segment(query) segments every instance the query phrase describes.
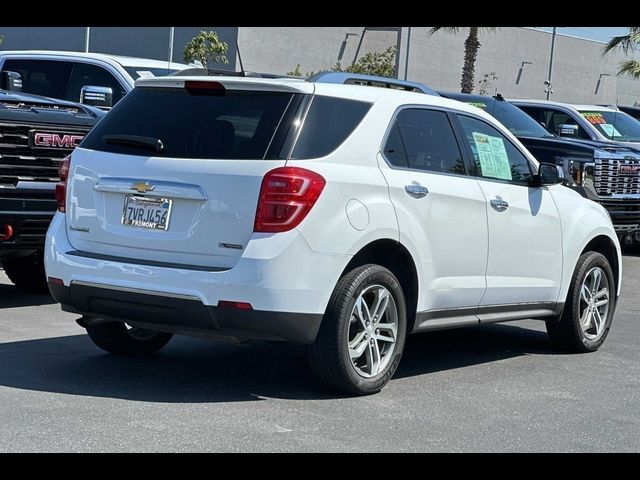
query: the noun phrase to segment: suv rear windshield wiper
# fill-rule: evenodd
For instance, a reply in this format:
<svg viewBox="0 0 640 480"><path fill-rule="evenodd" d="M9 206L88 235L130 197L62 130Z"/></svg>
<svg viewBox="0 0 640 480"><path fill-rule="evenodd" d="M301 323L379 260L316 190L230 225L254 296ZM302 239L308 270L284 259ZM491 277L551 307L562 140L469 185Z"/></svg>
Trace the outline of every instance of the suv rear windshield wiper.
<svg viewBox="0 0 640 480"><path fill-rule="evenodd" d="M104 135L103 140L108 144L124 145L142 148L152 150L158 152L162 151L164 147L163 143L160 139L151 137L132 135Z"/></svg>

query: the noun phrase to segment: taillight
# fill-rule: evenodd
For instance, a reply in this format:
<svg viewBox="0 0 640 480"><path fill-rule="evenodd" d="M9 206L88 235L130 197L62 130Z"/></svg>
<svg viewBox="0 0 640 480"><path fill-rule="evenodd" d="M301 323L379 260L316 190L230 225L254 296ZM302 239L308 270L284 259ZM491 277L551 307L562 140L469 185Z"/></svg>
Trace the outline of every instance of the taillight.
<svg viewBox="0 0 640 480"><path fill-rule="evenodd" d="M270 171L266 174L262 182L254 226L254 232L281 232L290 230L299 225L309 212L319 197L326 183L322 176L312 171L296 167L281 167Z"/></svg>
<svg viewBox="0 0 640 480"><path fill-rule="evenodd" d="M69 174L70 169L71 155L69 155L60 162L58 171L60 180L56 185L55 190L55 196L57 203L59 211L64 213L66 208L66 194L67 182Z"/></svg>
<svg viewBox="0 0 640 480"><path fill-rule="evenodd" d="M246 302L230 301L220 300L218 303L218 307L225 308L233 308L243 310L251 310L253 309L251 304Z"/></svg>

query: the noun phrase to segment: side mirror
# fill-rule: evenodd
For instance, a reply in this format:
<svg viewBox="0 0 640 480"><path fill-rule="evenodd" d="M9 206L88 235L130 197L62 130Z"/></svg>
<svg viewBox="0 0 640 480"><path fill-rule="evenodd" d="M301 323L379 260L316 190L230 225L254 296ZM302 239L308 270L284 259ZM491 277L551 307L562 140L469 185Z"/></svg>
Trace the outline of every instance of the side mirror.
<svg viewBox="0 0 640 480"><path fill-rule="evenodd" d="M83 104L104 109L111 109L113 102L112 103L113 94L111 87L92 86L84 86L81 88L80 99L80 103Z"/></svg>
<svg viewBox="0 0 640 480"><path fill-rule="evenodd" d="M16 72L10 71L2 71L0 74L0 89L11 91L18 91L18 92L22 90L22 78L20 74Z"/></svg>
<svg viewBox="0 0 640 480"><path fill-rule="evenodd" d="M557 132L556 132L558 136L563 137L577 138L578 136L579 127L577 125L565 124L558 125Z"/></svg>
<svg viewBox="0 0 640 480"><path fill-rule="evenodd" d="M540 163L539 165L537 177L537 182L536 182L538 186L550 185L554 185L564 183L565 179L565 175L562 166L551 163Z"/></svg>

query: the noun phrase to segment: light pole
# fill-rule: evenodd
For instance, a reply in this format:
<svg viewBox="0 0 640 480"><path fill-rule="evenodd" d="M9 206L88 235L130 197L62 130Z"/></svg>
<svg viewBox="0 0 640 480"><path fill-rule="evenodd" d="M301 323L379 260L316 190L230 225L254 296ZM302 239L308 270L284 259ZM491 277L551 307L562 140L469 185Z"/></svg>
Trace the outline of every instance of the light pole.
<svg viewBox="0 0 640 480"><path fill-rule="evenodd" d="M408 75L409 55L410 44L411 36L411 27L407 27L407 39L405 60L404 71L404 80L407 80ZM398 50L397 54L399 57L400 53Z"/></svg>
<svg viewBox="0 0 640 480"><path fill-rule="evenodd" d="M546 99L549 100L550 96L553 92L552 85L552 70L553 66L554 50L556 34L557 27L553 27L552 36L551 48L548 75L547 79L545 83L546 86L545 91L546 95Z"/></svg>
<svg viewBox="0 0 640 480"><path fill-rule="evenodd" d="M85 42L84 51L88 53L89 51L90 33L90 27L86 27L85 34Z"/></svg>
<svg viewBox="0 0 640 480"><path fill-rule="evenodd" d="M174 33L175 27L170 27L169 36L169 41L168 62L168 70L172 69L171 68L171 64L173 55L174 37Z"/></svg>

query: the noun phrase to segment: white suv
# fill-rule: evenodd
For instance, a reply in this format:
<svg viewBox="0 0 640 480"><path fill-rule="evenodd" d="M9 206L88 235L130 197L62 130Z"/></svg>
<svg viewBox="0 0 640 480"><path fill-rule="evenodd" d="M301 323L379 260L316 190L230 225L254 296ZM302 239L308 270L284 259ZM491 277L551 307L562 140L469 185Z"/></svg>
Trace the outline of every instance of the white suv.
<svg viewBox="0 0 640 480"><path fill-rule="evenodd" d="M98 346L114 354L137 355L155 353L175 334L206 335L240 341L257 339L286 341L306 345L309 361L320 379L331 387L356 394L376 393L389 381L399 364L407 333L529 318L545 319L552 342L565 350L594 351L602 344L610 327L621 282L621 260L619 243L605 208L561 185L562 176L554 165L540 165L510 132L481 109L435 96L383 88L278 79L215 77L170 77L142 80L92 131L61 167L57 196L59 208L47 235L46 266L50 290L64 310L83 315L79 322Z"/></svg>

